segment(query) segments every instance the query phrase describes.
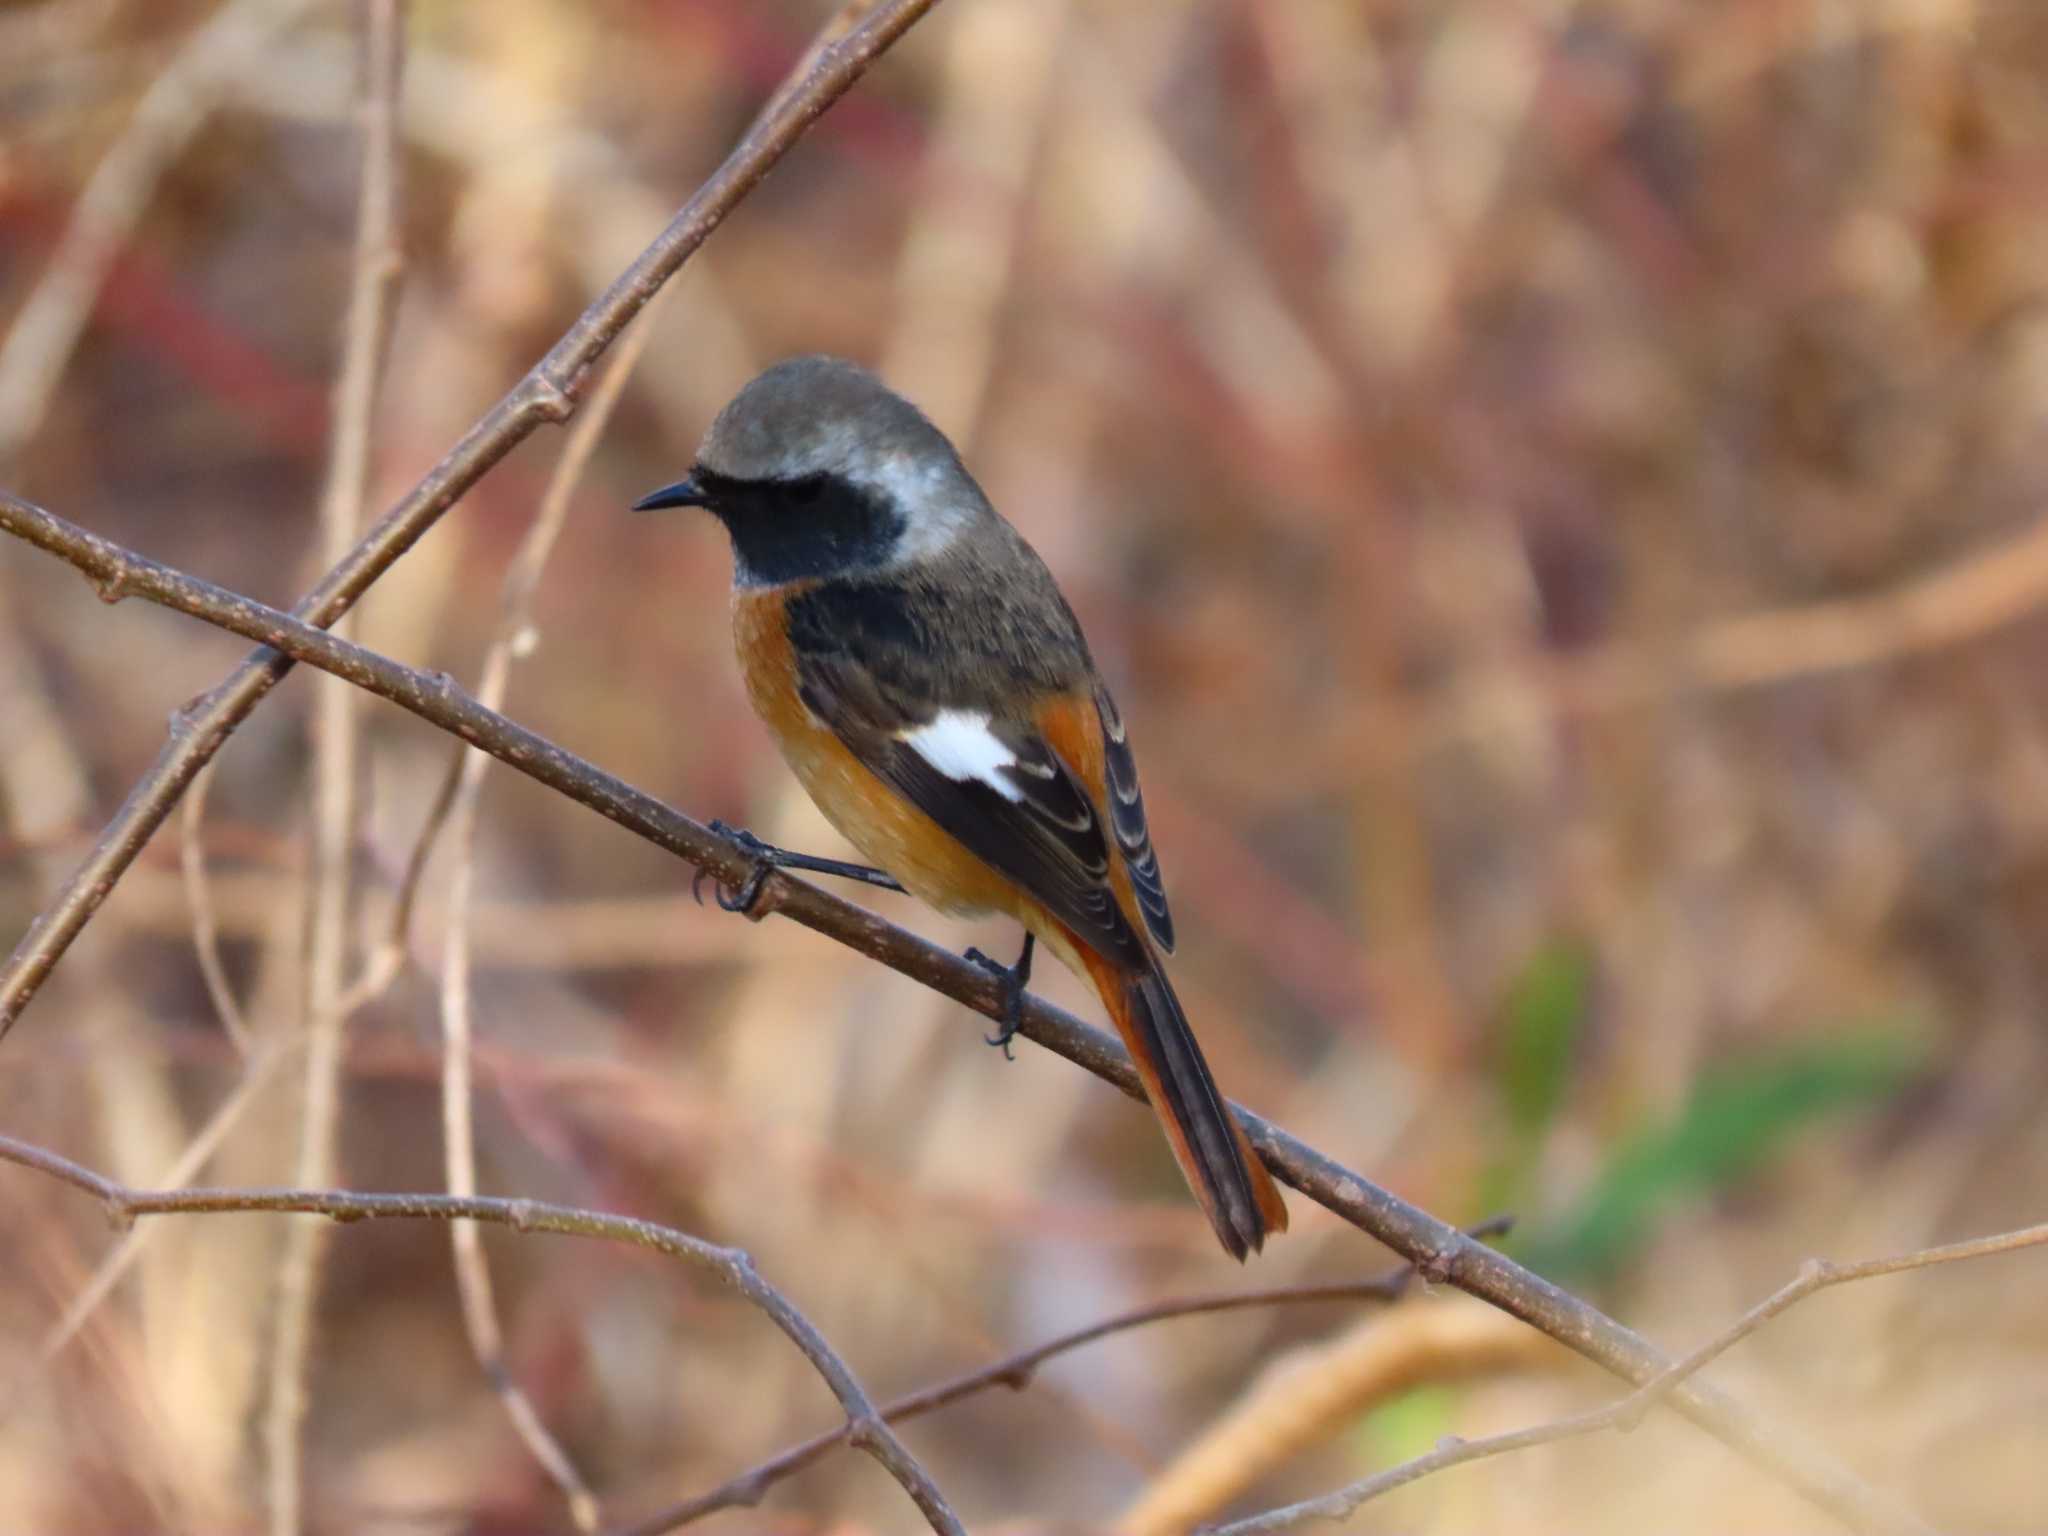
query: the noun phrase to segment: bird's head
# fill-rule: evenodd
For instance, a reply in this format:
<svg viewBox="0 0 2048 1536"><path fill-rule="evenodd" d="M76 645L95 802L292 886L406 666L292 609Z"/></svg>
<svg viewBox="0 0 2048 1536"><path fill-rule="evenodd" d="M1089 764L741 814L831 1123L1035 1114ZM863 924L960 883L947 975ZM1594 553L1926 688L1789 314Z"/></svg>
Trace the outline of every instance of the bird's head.
<svg viewBox="0 0 2048 1536"><path fill-rule="evenodd" d="M713 421L688 476L639 500L635 511L699 505L718 517L734 540L738 584L757 586L903 567L936 554L973 523L995 515L948 440L917 408L864 369L836 357L804 356L778 362L749 382Z"/></svg>

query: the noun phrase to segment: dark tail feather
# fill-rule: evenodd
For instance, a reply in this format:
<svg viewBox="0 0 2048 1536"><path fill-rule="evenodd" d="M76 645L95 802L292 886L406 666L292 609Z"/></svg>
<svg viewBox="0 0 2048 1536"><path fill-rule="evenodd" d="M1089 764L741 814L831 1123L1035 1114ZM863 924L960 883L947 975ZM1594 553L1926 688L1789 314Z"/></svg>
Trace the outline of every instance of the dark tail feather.
<svg viewBox="0 0 2048 1536"><path fill-rule="evenodd" d="M1185 1015L1164 973L1155 965L1148 974L1098 976L1106 998L1113 1000L1120 989L1123 1007L1112 1006L1119 1029L1136 1062L1147 1093L1166 1130L1177 1159L1224 1247L1239 1260L1262 1248L1267 1235L1287 1229L1287 1212L1278 1190L1219 1092Z"/></svg>

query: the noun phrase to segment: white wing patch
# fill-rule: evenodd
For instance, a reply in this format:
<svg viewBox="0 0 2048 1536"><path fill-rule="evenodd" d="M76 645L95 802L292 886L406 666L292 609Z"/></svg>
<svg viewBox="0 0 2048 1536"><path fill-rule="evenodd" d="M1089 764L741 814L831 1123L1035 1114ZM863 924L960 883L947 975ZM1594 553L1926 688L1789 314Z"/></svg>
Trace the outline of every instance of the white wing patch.
<svg viewBox="0 0 2048 1536"><path fill-rule="evenodd" d="M1021 791L1011 778L999 770L1018 766L1014 751L990 731L988 716L966 711L942 710L928 723L901 735L900 739L940 773L957 782L981 782L1013 802L1022 800Z"/></svg>

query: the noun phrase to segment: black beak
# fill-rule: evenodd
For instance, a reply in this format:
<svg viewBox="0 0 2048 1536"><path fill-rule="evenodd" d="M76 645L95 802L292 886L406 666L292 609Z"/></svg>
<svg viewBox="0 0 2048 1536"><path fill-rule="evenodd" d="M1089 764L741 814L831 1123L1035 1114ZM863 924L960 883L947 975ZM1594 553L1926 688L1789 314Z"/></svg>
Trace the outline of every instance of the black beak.
<svg viewBox="0 0 2048 1536"><path fill-rule="evenodd" d="M632 510L638 512L683 507L700 507L708 504L708 496L692 478L686 478L648 494L633 504Z"/></svg>

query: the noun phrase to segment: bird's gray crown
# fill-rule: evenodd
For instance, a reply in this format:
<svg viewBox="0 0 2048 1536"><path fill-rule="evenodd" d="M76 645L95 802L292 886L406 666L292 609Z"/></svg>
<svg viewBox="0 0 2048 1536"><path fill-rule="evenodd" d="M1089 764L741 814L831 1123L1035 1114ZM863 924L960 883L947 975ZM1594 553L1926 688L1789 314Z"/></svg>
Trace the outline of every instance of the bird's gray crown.
<svg viewBox="0 0 2048 1536"><path fill-rule="evenodd" d="M913 405L858 365L835 357L810 354L775 363L744 386L716 417L699 450L698 463L717 474L748 481L794 479L817 473L838 473L860 478L892 458L948 464L958 462L946 437Z"/></svg>

